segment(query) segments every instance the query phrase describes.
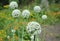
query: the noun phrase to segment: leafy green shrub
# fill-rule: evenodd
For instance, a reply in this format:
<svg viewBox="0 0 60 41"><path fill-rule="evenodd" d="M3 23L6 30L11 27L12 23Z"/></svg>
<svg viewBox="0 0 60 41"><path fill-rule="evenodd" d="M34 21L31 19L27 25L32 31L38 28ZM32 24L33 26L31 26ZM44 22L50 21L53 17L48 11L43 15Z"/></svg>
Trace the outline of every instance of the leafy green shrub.
<svg viewBox="0 0 60 41"><path fill-rule="evenodd" d="M56 12L60 11L60 8L58 6L54 5L50 5L50 10L54 12Z"/></svg>
<svg viewBox="0 0 60 41"><path fill-rule="evenodd" d="M52 8L51 10L55 12L58 12L59 10L59 8Z"/></svg>

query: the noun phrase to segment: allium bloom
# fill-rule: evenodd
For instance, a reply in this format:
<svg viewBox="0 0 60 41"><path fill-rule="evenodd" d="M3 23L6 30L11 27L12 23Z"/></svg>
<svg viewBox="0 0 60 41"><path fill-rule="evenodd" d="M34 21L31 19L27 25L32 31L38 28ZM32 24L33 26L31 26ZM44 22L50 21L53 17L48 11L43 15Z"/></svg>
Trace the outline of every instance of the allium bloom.
<svg viewBox="0 0 60 41"><path fill-rule="evenodd" d="M41 10L40 6L35 6L34 9L35 12L40 12Z"/></svg>
<svg viewBox="0 0 60 41"><path fill-rule="evenodd" d="M11 9L19 8L18 7L18 3L14 1L12 1L9 5Z"/></svg>
<svg viewBox="0 0 60 41"><path fill-rule="evenodd" d="M14 11L13 9L12 16L15 17L19 17L21 12L20 10L16 9Z"/></svg>
<svg viewBox="0 0 60 41"><path fill-rule="evenodd" d="M29 18L30 14L29 10L24 10L22 13L23 18Z"/></svg>
<svg viewBox="0 0 60 41"><path fill-rule="evenodd" d="M10 37L11 36L7 36L8 40Z"/></svg>
<svg viewBox="0 0 60 41"><path fill-rule="evenodd" d="M42 15L42 19L44 20L47 19L47 15Z"/></svg>
<svg viewBox="0 0 60 41"><path fill-rule="evenodd" d="M27 26L27 29L29 33L32 33L33 31L33 34L40 34L41 32L41 27L39 23L32 21L33 22L29 22Z"/></svg>
<svg viewBox="0 0 60 41"><path fill-rule="evenodd" d="M10 31L13 33L17 32L13 29Z"/></svg>

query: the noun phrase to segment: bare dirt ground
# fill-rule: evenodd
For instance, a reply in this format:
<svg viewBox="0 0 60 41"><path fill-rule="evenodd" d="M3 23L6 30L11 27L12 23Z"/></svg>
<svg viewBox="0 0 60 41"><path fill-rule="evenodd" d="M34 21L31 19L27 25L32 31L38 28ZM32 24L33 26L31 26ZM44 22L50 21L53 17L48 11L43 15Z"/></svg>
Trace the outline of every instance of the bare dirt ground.
<svg viewBox="0 0 60 41"><path fill-rule="evenodd" d="M56 25L47 26L46 25L42 31L41 38L43 41L44 41L43 39L45 39L45 40L46 41L60 41L60 24L54 24Z"/></svg>

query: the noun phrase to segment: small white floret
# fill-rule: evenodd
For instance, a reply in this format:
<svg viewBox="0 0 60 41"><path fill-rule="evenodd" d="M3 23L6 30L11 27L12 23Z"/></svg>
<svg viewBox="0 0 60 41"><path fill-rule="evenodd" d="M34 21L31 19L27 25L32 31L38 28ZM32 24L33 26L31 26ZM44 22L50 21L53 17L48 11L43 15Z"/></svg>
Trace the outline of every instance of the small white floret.
<svg viewBox="0 0 60 41"><path fill-rule="evenodd" d="M44 20L47 19L47 15L42 15L42 19Z"/></svg>
<svg viewBox="0 0 60 41"><path fill-rule="evenodd" d="M35 6L34 9L35 12L40 12L41 11L41 7L39 6Z"/></svg>

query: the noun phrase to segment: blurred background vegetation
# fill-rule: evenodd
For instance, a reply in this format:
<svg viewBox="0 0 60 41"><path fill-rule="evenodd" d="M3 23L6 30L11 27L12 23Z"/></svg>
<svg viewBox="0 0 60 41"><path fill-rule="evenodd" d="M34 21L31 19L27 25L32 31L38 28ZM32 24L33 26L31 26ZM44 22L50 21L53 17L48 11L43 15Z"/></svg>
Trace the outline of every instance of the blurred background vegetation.
<svg viewBox="0 0 60 41"><path fill-rule="evenodd" d="M41 0L0 0L0 9L2 9L4 5L8 5L10 3L8 2L14 1L18 2L20 6L23 5L24 6L25 5L29 5L30 4L31 5L33 3L40 4L41 2ZM50 5L53 4L59 4L60 2L60 0L48 0Z"/></svg>

